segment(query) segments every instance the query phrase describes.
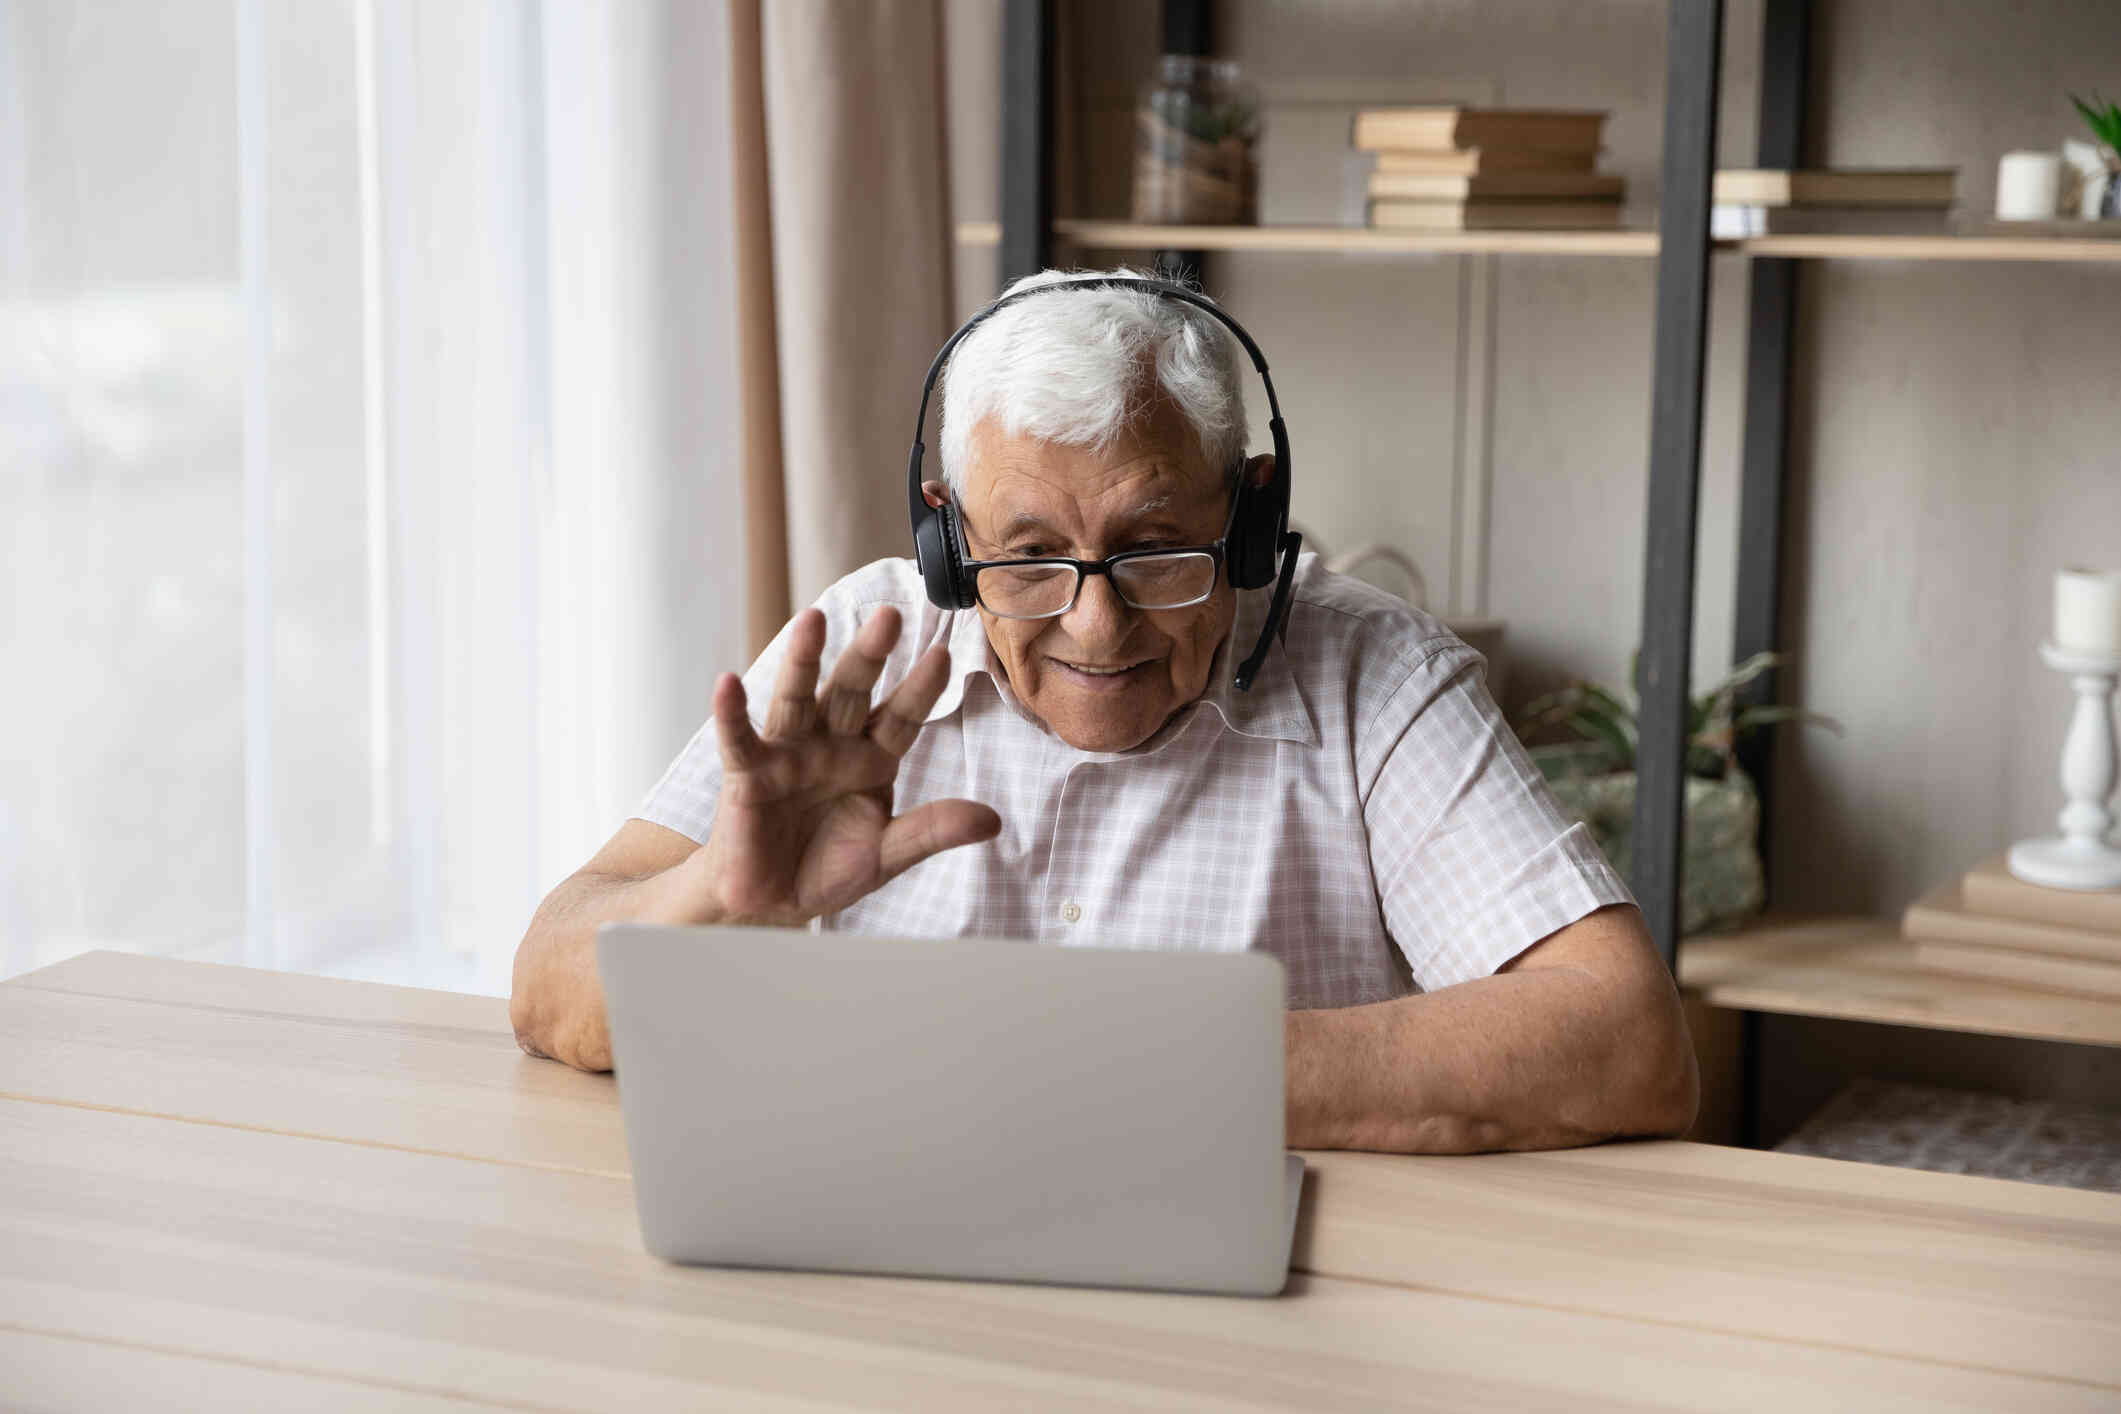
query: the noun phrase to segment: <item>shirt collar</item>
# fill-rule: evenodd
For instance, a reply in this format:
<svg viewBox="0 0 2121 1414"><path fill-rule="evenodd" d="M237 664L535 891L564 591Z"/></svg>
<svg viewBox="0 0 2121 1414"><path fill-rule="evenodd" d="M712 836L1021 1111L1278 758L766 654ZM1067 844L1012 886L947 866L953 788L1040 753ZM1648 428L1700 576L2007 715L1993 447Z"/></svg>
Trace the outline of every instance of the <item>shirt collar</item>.
<svg viewBox="0 0 2121 1414"><path fill-rule="evenodd" d="M1232 679L1237 664L1252 651L1271 602L1271 589L1240 592L1233 626L1218 649L1210 671L1209 684L1197 704L1216 711L1230 730L1252 737L1316 745L1319 739L1314 719L1291 667L1285 645L1277 637L1248 692L1236 692ZM948 635L951 670L946 686L925 719L932 723L960 710L969 678L985 675L1000 698L1015 705L1006 683L993 663L984 625L976 609L954 611Z"/></svg>
<svg viewBox="0 0 2121 1414"><path fill-rule="evenodd" d="M990 651L983 624L976 609L952 611L948 635L948 650L951 664L949 677L942 692L926 717L926 722L935 722L951 715L961 708L968 678L976 674L986 674L999 689L1001 683L990 662Z"/></svg>

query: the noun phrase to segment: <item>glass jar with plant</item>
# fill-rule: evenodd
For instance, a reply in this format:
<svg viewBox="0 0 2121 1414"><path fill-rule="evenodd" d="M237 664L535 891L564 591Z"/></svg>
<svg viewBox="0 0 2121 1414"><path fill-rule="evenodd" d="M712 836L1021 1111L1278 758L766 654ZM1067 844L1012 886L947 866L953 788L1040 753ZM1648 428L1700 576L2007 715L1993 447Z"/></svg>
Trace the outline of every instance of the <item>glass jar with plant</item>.
<svg viewBox="0 0 2121 1414"><path fill-rule="evenodd" d="M1758 849L1759 804L1756 788L1736 760L1736 744L1749 733L1791 721L1841 730L1833 719L1792 705L1738 704L1739 690L1788 660L1785 655L1761 652L1738 664L1728 676L1690 703L1682 875L1681 932L1688 933L1736 921L1759 910L1764 900L1764 882ZM1517 730L1530 742L1562 730L1574 738L1529 748L1559 805L1587 825L1613 865L1625 875L1631 870L1638 728L1636 698L1581 679L1529 703L1518 717ZM1634 681L1636 663L1631 657L1629 680Z"/></svg>
<svg viewBox="0 0 2121 1414"><path fill-rule="evenodd" d="M1156 79L1143 87L1137 112L1137 139L1132 204L1133 220L1150 224L1251 224L1257 220L1257 145L1259 137L1259 99L1234 61L1187 55L1163 55Z"/></svg>
<svg viewBox="0 0 2121 1414"><path fill-rule="evenodd" d="M2103 151L2107 172L2105 186L2097 208L2099 219L2121 219L2121 105L2094 96L2090 101L2071 95L2071 100Z"/></svg>

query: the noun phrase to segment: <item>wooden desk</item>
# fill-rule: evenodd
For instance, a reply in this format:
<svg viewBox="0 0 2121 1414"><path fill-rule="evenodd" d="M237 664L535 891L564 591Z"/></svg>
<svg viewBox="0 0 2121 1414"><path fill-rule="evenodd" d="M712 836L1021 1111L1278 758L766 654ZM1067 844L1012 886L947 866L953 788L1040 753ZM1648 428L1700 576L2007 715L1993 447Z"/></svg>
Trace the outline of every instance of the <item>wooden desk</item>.
<svg viewBox="0 0 2121 1414"><path fill-rule="evenodd" d="M9 1402L101 1407L141 1401L234 1405L576 1408L711 1401L748 1408L942 1407L1123 1408L2112 1408L2121 1403L2121 1197L1677 1143L1451 1159L1316 1154L1289 1292L1274 1301L666 1266L640 1251L614 1086L517 1051L497 1000L95 953L0 985L0 1365Z"/></svg>

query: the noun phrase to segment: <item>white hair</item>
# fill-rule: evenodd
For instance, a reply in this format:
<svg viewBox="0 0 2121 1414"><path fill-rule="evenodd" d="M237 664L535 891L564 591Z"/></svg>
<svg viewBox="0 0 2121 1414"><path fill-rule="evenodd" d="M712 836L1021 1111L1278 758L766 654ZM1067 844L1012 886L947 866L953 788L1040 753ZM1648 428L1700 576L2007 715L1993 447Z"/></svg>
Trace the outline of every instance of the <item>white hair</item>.
<svg viewBox="0 0 2121 1414"><path fill-rule="evenodd" d="M991 316L959 344L946 368L940 434L944 480L955 495L962 492L972 430L990 416L1004 434L1100 450L1145 413L1159 392L1172 402L1195 431L1204 457L1218 473L1229 469L1244 452L1247 425L1241 386L1241 349L1220 321L1192 306L1142 290L1106 287L1026 299ZM1111 271L1044 271L1018 280L1004 293L1110 277L1155 278L1147 272L1122 267Z"/></svg>

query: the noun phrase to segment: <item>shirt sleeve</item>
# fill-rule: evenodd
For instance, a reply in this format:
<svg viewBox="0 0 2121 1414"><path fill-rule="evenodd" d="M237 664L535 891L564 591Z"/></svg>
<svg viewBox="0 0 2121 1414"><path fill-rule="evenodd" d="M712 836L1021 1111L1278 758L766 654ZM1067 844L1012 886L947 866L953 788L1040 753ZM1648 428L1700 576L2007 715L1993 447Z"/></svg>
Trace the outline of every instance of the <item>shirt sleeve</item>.
<svg viewBox="0 0 2121 1414"><path fill-rule="evenodd" d="M1364 797L1363 812L1385 925L1403 952L1415 982L1426 992L1491 974L1538 940L1606 905L1634 900L1583 824L1564 815L1486 689L1484 659L1456 641L1414 664L1368 734L1384 753Z"/></svg>

